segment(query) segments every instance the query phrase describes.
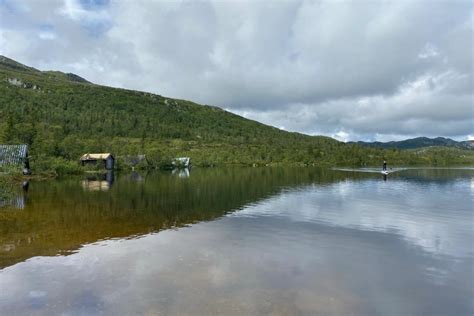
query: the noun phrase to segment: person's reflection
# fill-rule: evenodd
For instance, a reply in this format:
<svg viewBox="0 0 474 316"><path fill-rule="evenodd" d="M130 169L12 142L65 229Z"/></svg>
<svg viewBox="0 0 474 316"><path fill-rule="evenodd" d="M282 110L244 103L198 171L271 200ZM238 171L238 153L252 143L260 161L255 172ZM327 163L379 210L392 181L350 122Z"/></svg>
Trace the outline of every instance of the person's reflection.
<svg viewBox="0 0 474 316"><path fill-rule="evenodd" d="M385 174L383 174L383 180L386 181L387 181L387 175Z"/></svg>

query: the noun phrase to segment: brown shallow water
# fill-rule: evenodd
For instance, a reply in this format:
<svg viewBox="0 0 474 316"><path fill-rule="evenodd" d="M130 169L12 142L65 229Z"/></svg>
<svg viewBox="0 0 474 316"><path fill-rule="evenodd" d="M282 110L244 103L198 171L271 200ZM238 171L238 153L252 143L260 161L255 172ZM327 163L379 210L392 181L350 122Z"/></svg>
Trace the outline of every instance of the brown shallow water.
<svg viewBox="0 0 474 316"><path fill-rule="evenodd" d="M236 168L196 170L186 173L119 174L30 183L27 191L21 190L0 209L0 314L5 315L263 315L472 315L474 311L474 231L474 170L405 170L392 175L385 181L380 174L316 169Z"/></svg>

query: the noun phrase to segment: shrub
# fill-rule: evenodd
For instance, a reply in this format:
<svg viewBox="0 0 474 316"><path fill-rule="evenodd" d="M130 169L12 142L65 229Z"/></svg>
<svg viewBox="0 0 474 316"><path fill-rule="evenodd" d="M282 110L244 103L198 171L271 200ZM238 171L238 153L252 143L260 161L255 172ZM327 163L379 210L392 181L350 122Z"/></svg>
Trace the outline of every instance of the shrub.
<svg viewBox="0 0 474 316"><path fill-rule="evenodd" d="M32 171L35 173L53 172L57 175L74 174L78 174L84 172L78 162L67 160L63 158L57 157L40 157L42 158L32 159L31 163Z"/></svg>

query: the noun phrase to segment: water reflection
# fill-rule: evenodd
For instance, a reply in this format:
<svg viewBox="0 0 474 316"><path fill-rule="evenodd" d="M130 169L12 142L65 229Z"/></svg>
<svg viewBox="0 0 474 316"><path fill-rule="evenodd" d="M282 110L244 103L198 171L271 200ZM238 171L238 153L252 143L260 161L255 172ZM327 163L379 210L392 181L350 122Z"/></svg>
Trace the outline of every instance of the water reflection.
<svg viewBox="0 0 474 316"><path fill-rule="evenodd" d="M34 256L63 254L75 251L83 244L107 238L135 236L173 227L178 227L205 220L213 219L280 192L284 188L311 183L328 183L347 178L348 175L314 169L303 173L298 169L261 168L261 169L233 168L231 169L193 170L194 176L184 181L169 173L156 172L145 176L135 173L115 176L112 172L102 175L90 175L88 179L73 178L47 182L35 182L29 194L29 203L22 212L11 214L3 213L0 222L0 243L16 246L0 253L0 268ZM90 193L101 191L100 195Z"/></svg>
<svg viewBox="0 0 474 316"><path fill-rule="evenodd" d="M188 178L190 175L190 170L187 168L176 168L172 170L172 174L178 176L180 178Z"/></svg>
<svg viewBox="0 0 474 316"><path fill-rule="evenodd" d="M153 173L139 177L135 175L118 175L109 191L98 194L82 190L77 179L34 184L31 189L28 206L21 212L5 212L0 222L1 245L15 245L7 249L1 248L0 295L0 314L154 314L177 315L239 314L334 315L471 315L474 311L472 300L474 289L472 280L473 252L473 172L406 170L383 181L379 175L312 169L245 169L203 170L193 169L193 175L184 181L170 173ZM68 256L49 256L60 253Z"/></svg>
<svg viewBox="0 0 474 316"><path fill-rule="evenodd" d="M141 182L145 180L145 176L141 175L140 173L136 171L132 171L128 176L128 178L132 181L137 182Z"/></svg>
<svg viewBox="0 0 474 316"><path fill-rule="evenodd" d="M113 184L115 178L114 171L110 170L106 172L108 173L100 174L96 174L88 175L85 180L84 178L81 182L81 185L84 190L89 191L108 191L111 187Z"/></svg>
<svg viewBox="0 0 474 316"><path fill-rule="evenodd" d="M385 183L374 179L361 182L347 181L336 183L325 187L305 186L291 191L291 193L274 196L257 205L253 205L229 216L257 218L261 217L284 218L291 221L320 223L328 226L350 228L359 231L375 231L385 233L396 234L414 246L437 255L447 255L457 257L469 257L473 250L473 195L469 188L470 179L458 179L450 182L440 181L426 181L420 186L421 179L414 174L408 174L406 178L391 179ZM416 181L406 181L407 178L416 179Z"/></svg>
<svg viewBox="0 0 474 316"><path fill-rule="evenodd" d="M20 209L20 210L24 209L28 200L29 182L30 181L25 181L21 183L21 190L17 187L15 191L8 194L8 196L4 199L0 199L0 210L1 212L3 207L4 209L8 207L10 209Z"/></svg>

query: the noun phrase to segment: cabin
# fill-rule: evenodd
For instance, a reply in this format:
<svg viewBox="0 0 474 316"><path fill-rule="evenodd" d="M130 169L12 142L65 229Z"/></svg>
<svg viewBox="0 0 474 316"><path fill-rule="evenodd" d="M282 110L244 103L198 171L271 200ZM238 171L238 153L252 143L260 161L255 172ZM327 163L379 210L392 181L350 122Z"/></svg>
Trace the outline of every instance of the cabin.
<svg viewBox="0 0 474 316"><path fill-rule="evenodd" d="M191 158L189 157L177 157L179 158L175 158L172 162L173 167L176 168L189 168L191 165Z"/></svg>
<svg viewBox="0 0 474 316"><path fill-rule="evenodd" d="M0 145L0 167L9 165L13 166L17 165L22 165L23 169L23 174L27 175L31 173L30 170L28 152L28 146L24 144L18 145Z"/></svg>
<svg viewBox="0 0 474 316"><path fill-rule="evenodd" d="M103 164L104 168L108 170L110 170L114 169L115 161L115 160L114 156L110 153L88 153L83 155L80 159L81 163L82 166L91 165L96 165Z"/></svg>

